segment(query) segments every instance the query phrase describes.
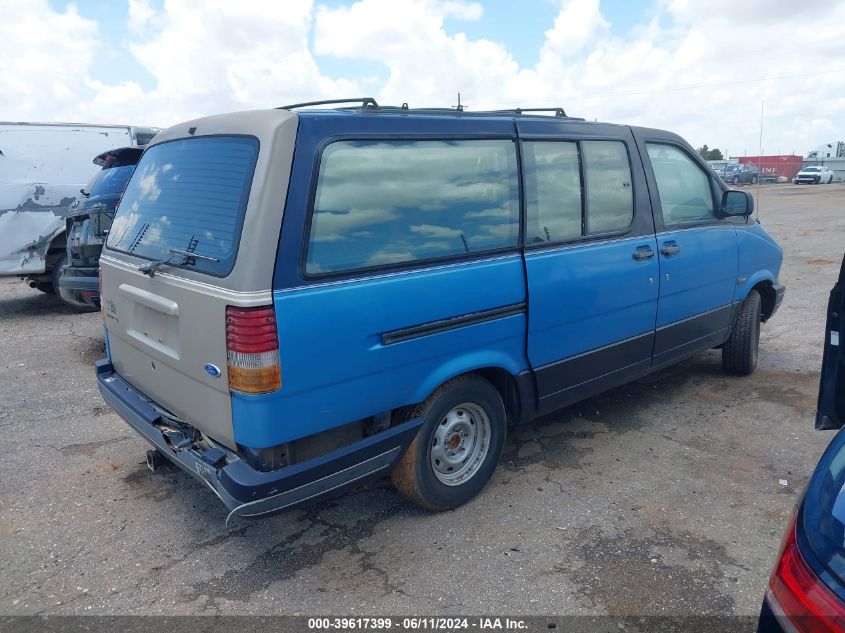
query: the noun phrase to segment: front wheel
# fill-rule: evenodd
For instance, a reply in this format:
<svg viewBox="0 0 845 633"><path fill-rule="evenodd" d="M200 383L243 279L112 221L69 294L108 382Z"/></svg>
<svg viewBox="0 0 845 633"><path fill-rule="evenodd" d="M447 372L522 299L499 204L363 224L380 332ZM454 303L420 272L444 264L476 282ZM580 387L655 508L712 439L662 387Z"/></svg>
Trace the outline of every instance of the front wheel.
<svg viewBox="0 0 845 633"><path fill-rule="evenodd" d="M722 360L723 368L726 372L737 375L750 375L756 367L758 358L761 318L761 297L757 290L752 289L741 306L729 338L722 348Z"/></svg>
<svg viewBox="0 0 845 633"><path fill-rule="evenodd" d="M477 495L490 478L495 469L504 445L507 421L504 405L498 391L487 381L479 376L470 374L452 379L436 390L428 399L405 414L405 421L419 416L424 422L418 434L397 464L392 474L392 480L396 488L411 501L429 510L441 511L462 505Z"/></svg>

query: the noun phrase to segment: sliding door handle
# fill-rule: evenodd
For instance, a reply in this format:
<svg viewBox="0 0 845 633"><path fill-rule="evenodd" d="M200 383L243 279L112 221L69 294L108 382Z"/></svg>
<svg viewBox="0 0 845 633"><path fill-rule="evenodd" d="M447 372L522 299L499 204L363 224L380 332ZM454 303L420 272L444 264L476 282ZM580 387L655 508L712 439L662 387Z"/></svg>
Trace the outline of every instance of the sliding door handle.
<svg viewBox="0 0 845 633"><path fill-rule="evenodd" d="M655 254L654 250L648 246L641 246L636 249L633 254L633 258L638 261L644 260L652 258Z"/></svg>

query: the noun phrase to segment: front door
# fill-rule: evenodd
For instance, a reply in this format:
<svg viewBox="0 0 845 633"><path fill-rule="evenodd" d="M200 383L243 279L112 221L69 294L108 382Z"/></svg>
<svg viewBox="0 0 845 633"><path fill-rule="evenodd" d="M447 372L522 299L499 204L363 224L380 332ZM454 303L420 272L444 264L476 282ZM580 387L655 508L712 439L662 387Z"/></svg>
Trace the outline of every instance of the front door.
<svg viewBox="0 0 845 633"><path fill-rule="evenodd" d="M716 191L712 177L700 163L691 156L686 148L669 142L649 141L644 145L650 164L646 169L652 179L652 194L656 201L657 247L660 266L660 292L657 315L653 368L664 366L692 353L721 344L727 339L731 327L734 290L737 282L738 254L736 232L730 219L718 219L717 214Z"/></svg>
<svg viewBox="0 0 845 633"><path fill-rule="evenodd" d="M845 343L845 260L844 258L839 278L831 293L828 306L823 359L816 422L816 429L837 429L842 427L845 422L845 351L843 347Z"/></svg>
<svg viewBox="0 0 845 633"><path fill-rule="evenodd" d="M559 138L532 136L532 127L542 124L528 121L519 123L522 142L526 210L525 255L528 285L528 356L536 375L540 413L561 407L647 373L651 357L658 292L658 268L652 216L642 170L630 132L613 128L607 138L565 140L565 128Z"/></svg>

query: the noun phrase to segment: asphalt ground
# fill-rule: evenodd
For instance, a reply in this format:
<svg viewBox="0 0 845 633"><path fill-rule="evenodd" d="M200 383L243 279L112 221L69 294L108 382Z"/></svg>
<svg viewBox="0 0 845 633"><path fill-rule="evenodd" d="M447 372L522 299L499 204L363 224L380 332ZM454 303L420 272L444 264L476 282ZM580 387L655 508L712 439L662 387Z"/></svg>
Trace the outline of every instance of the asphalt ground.
<svg viewBox="0 0 845 633"><path fill-rule="evenodd" d="M832 433L813 430L826 300L845 249L845 185L814 186L772 185L756 191L761 221L786 250L782 278L788 289L781 311L763 327L758 371L746 379L723 375L718 350L704 353L657 374L553 414L511 433L496 475L476 500L454 511L432 515L409 504L383 479L334 499L258 521L225 525L226 511L210 491L177 469L153 474L144 465L145 444L100 400L91 363L105 354L99 314L79 314L12 278L0 282L0 614L461 614L470 613L631 615L756 614L783 530L806 481Z"/></svg>

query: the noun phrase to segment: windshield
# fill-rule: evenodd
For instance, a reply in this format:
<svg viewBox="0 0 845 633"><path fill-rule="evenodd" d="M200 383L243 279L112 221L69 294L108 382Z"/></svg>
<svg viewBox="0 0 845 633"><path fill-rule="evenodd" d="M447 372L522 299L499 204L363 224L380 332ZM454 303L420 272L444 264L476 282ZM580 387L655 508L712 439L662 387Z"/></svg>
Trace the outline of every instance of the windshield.
<svg viewBox="0 0 845 633"><path fill-rule="evenodd" d="M218 136L176 140L153 146L145 152L124 194L107 241L107 248L153 260L167 259L172 256L171 249L193 252L220 261L213 261L197 258L191 267L216 276L227 276L233 266L258 151L258 142L255 138Z"/></svg>
<svg viewBox="0 0 845 633"><path fill-rule="evenodd" d="M124 166L102 169L97 175L90 189L87 190L91 196L96 196L122 193L135 168L134 164Z"/></svg>
<svg viewBox="0 0 845 633"><path fill-rule="evenodd" d="M724 168L726 172L731 172L739 170L739 165L728 165Z"/></svg>
<svg viewBox="0 0 845 633"><path fill-rule="evenodd" d="M803 169L804 172L816 172L820 171L820 168L816 167L808 167Z"/></svg>

